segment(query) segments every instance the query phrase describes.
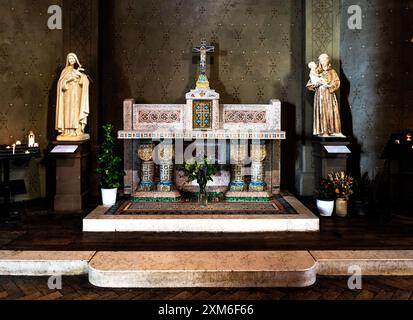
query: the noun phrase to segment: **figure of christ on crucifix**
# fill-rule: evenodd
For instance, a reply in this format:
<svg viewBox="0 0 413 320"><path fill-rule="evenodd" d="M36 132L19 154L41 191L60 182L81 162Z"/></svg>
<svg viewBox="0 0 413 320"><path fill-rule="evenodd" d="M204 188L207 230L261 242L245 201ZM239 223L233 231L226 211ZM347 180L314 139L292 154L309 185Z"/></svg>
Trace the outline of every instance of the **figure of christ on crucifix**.
<svg viewBox="0 0 413 320"><path fill-rule="evenodd" d="M214 46L208 46L206 40L202 40L200 46L198 47L193 48L193 53L199 53L200 55L200 67L198 79L196 86L198 88L209 88L209 82L206 73L207 69L207 65L206 61L207 53L213 53L215 49Z"/></svg>

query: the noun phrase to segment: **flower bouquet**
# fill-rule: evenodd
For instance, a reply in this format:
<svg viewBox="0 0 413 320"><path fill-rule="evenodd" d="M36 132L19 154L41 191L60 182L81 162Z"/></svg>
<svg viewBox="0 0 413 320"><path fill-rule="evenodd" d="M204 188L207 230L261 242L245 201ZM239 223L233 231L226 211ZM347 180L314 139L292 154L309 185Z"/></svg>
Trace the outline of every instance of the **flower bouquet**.
<svg viewBox="0 0 413 320"><path fill-rule="evenodd" d="M354 193L354 179L349 175L348 175L344 172L337 172L329 174L329 179L333 184L335 193L338 199L341 199L348 200L350 196Z"/></svg>
<svg viewBox="0 0 413 320"><path fill-rule="evenodd" d="M347 203L350 197L354 192L354 179L349 175L344 172L337 172L329 174L329 179L333 184L336 196L337 196L336 205L336 214L341 217L346 217L348 213L348 205Z"/></svg>
<svg viewBox="0 0 413 320"><path fill-rule="evenodd" d="M206 206L208 201L206 190L206 186L209 181L213 181L212 176L216 173L216 169L214 165L208 158L204 157L204 158L198 161L194 159L190 161L185 162L184 167L184 172L188 177L189 181L194 181L196 180L200 188L198 199L201 206Z"/></svg>

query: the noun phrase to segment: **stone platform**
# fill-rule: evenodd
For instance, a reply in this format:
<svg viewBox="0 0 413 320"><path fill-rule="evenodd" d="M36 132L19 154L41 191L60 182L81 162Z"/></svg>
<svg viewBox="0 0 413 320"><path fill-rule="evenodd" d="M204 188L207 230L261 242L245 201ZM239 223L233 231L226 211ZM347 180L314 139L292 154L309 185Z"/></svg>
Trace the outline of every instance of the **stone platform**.
<svg viewBox="0 0 413 320"><path fill-rule="evenodd" d="M283 196L278 202L285 202L284 207L292 208L292 211L286 211L269 202L259 203L244 203L212 204L204 209L186 204L151 203L135 204L138 208L128 212L127 208L120 213L110 212L111 208L103 206L97 208L83 220L83 232L225 232L234 233L239 232L243 233L270 232L310 232L319 231L319 219L299 201L294 196Z"/></svg>
<svg viewBox="0 0 413 320"><path fill-rule="evenodd" d="M315 284L318 275L337 276L350 276L353 271L349 271L349 267L359 267L362 276L413 276L413 250L391 251L381 250L337 251L304 251L133 251L129 252L91 251L0 251L0 276L31 276L88 275L91 283L95 286L113 288L181 288L202 287L237 288L306 287Z"/></svg>
<svg viewBox="0 0 413 320"><path fill-rule="evenodd" d="M136 288L214 287L232 287L236 288L249 287L305 287L314 284L316 280L316 263L308 252L267 252L263 251L257 252L251 252L105 252L97 253L90 264L89 280L93 285L101 287Z"/></svg>
<svg viewBox="0 0 413 320"><path fill-rule="evenodd" d="M41 276L64 275L71 276L84 274L88 272L88 265L95 253L95 251L19 251L0 251L0 275L25 276Z"/></svg>

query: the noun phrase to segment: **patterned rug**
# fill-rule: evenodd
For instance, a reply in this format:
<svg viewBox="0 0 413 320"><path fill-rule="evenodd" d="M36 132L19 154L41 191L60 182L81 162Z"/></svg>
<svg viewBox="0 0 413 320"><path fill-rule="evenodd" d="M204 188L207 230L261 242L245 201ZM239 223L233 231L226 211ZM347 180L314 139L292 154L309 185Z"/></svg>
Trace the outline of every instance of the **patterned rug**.
<svg viewBox="0 0 413 320"><path fill-rule="evenodd" d="M123 200L112 207L105 213L108 215L186 215L209 215L213 214L220 215L238 215L242 214L257 215L271 215L294 214L298 214L296 210L283 198L280 195L269 202L253 202L249 203L245 202L221 202L209 203L206 207L202 207L196 202L179 202L173 203L155 202L151 203L145 202L134 202L130 200Z"/></svg>

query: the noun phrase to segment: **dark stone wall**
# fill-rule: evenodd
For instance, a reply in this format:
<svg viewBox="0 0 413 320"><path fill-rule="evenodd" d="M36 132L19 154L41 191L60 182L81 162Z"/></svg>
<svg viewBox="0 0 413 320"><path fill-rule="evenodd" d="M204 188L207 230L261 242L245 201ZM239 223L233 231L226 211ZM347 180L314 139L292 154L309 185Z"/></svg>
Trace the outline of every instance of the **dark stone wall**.
<svg viewBox="0 0 413 320"><path fill-rule="evenodd" d="M413 36L413 0L378 0L372 1L362 0L356 1L344 0L342 4L341 45L342 78L343 84L341 92L343 118L347 134L353 134L361 148L360 169L362 173L367 171L374 176L382 170L382 162L378 160L385 145L392 132L399 132L405 129L413 130L413 58L413 44L411 40ZM349 30L347 23L348 18L347 7L354 4L359 4L363 11L363 30Z"/></svg>
<svg viewBox="0 0 413 320"><path fill-rule="evenodd" d="M102 62L103 94L103 121L114 123L118 129L122 126L122 101L126 98L134 98L141 103L181 103L185 101L185 93L195 86L198 62L200 60L191 53L193 47L198 45L203 37L217 48L208 66L211 87L221 93L221 103L268 103L270 99L277 98L296 107L300 105L303 87L301 79L302 43L302 1L268 0L259 0L222 1L210 0L175 1L166 0L154 1L135 0L129 1L109 0L105 2L103 31L104 37Z"/></svg>
<svg viewBox="0 0 413 320"><path fill-rule="evenodd" d="M290 146L284 154L284 166L292 168L298 156L294 150L306 122L302 113L307 71L304 55L306 45L305 6L311 2L316 9L309 9L318 17L315 21L321 24L314 34L313 56L319 54L324 42L331 43L335 38L330 29L322 32L324 12L331 7L332 1L262 0L217 1L213 0L152 1L140 0L57 0L52 3L62 5L64 10L64 31L50 31L47 27L47 7L52 4L47 0L10 0L0 2L0 143L9 143L24 138L29 130L34 130L43 149L53 134L56 82L60 73L65 55L69 51L76 51L94 82L91 87L92 111L89 130L94 142L94 157L97 151L100 124L111 121L118 129L122 127L122 100L131 96L139 102L156 103L183 103L185 93L194 86L198 61L191 53L192 47L198 45L201 38L205 38L217 47L209 64L211 86L221 93L223 103L267 103L270 98L280 98L289 111L285 121L288 125ZM341 0L341 44L340 49L343 86L341 95L346 134L353 135L361 147L361 170L376 174L383 165L378 159L387 139L392 132L413 128L413 42L413 0L361 0L355 1ZM31 199L44 195L44 167L33 161L28 168L16 166L11 178L20 179L24 177ZM364 11L363 30L355 31L347 29L347 7L358 3ZM96 190L96 176L93 183Z"/></svg>
<svg viewBox="0 0 413 320"><path fill-rule="evenodd" d="M18 140L26 141L28 132L31 130L35 133L42 148L46 148L48 140L48 124L49 110L55 107L55 84L60 74L62 62L62 31L52 31L48 29L47 24L48 17L47 10L52 3L48 0L20 0L18 1L0 1L0 132L0 144L10 144ZM15 163L11 179L25 179L29 197L33 198L40 197L45 192L44 173L44 167L39 165L39 161L33 161L28 164ZM62 0L57 0L52 2L61 6Z"/></svg>

